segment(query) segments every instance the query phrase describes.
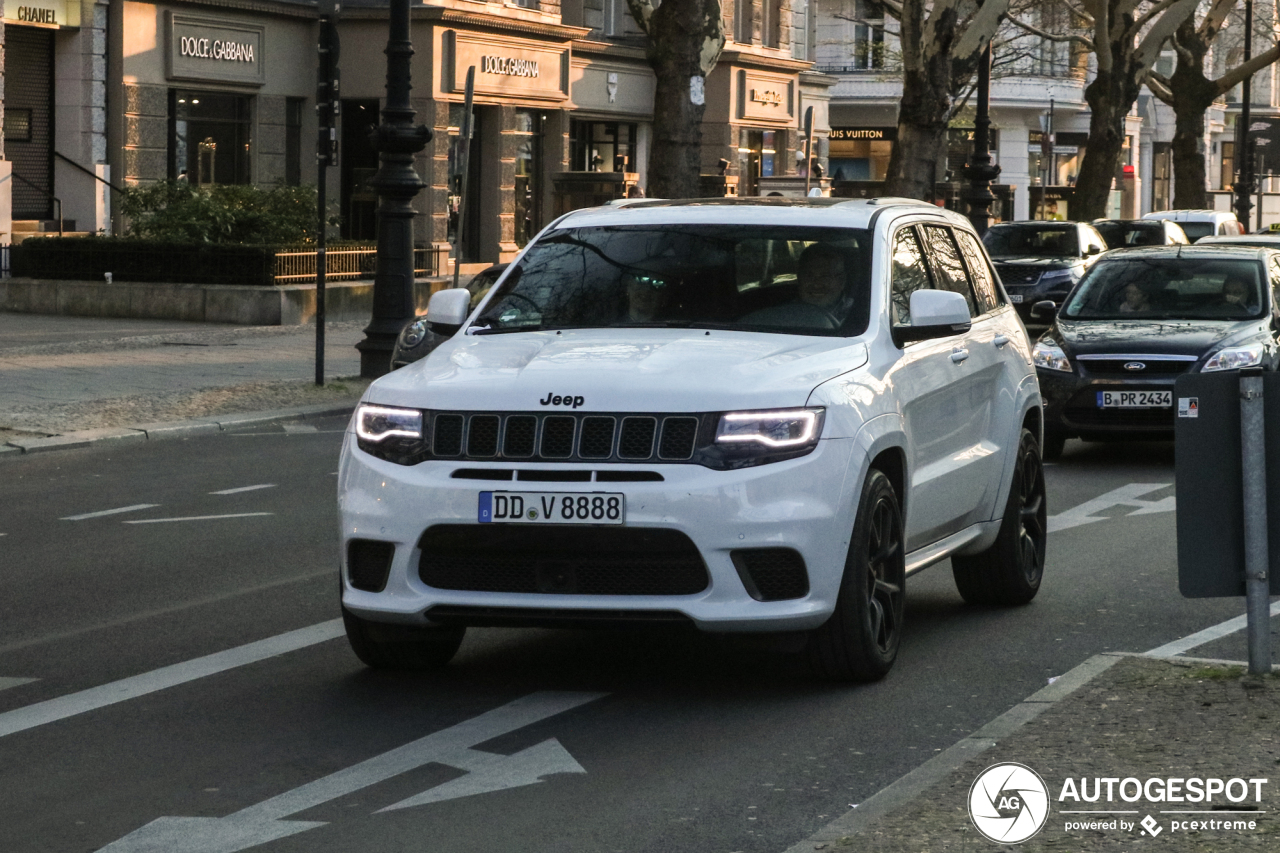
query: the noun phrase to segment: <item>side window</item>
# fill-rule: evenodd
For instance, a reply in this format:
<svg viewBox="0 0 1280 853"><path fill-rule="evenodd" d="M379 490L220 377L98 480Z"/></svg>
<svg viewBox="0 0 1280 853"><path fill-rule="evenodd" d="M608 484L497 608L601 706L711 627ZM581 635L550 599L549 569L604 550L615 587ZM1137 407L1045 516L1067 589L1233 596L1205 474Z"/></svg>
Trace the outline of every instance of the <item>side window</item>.
<svg viewBox="0 0 1280 853"><path fill-rule="evenodd" d="M1273 256L1270 262L1270 276L1272 296L1273 313L1280 313L1280 257Z"/></svg>
<svg viewBox="0 0 1280 853"><path fill-rule="evenodd" d="M967 266L981 312L986 313L994 310L1002 305L1001 297L989 264L976 236L966 231L958 230L955 234Z"/></svg>
<svg viewBox="0 0 1280 853"><path fill-rule="evenodd" d="M960 294L965 297L971 317L976 317L981 313L977 306L959 250L953 238L951 229L943 226L926 225L922 228L930 264L935 276L935 287L941 290L948 290Z"/></svg>
<svg viewBox="0 0 1280 853"><path fill-rule="evenodd" d="M930 288L931 284L923 253L913 227L908 226L900 229L894 237L892 261L891 288L892 319L895 324L911 325L909 302L911 293L917 290Z"/></svg>

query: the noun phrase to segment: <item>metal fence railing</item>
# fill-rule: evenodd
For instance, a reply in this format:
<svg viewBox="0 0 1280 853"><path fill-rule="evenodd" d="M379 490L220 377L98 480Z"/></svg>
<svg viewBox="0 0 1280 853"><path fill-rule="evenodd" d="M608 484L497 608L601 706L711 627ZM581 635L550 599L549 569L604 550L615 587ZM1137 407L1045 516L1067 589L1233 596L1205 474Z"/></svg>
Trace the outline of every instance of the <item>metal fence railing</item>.
<svg viewBox="0 0 1280 853"><path fill-rule="evenodd" d="M376 247L368 246L326 248L326 279L335 281L346 280L373 279L376 269ZM275 252L275 283L280 284L310 283L316 280L316 267L317 251ZM415 276L438 276L444 274L448 261L448 247L431 247L414 249Z"/></svg>

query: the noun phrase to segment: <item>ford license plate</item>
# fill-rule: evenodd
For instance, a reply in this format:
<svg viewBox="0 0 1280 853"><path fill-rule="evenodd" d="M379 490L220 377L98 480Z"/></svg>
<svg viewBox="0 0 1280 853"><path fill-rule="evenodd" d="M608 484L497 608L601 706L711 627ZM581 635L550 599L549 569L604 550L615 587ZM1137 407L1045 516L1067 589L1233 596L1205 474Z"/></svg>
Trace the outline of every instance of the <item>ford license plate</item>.
<svg viewBox="0 0 1280 853"><path fill-rule="evenodd" d="M486 492L479 492L478 521L484 523L583 524L620 525L625 524L625 495L618 493L591 492L587 493L552 492Z"/></svg>
<svg viewBox="0 0 1280 853"><path fill-rule="evenodd" d="M1008 296L1010 303L1015 304L1019 304L1023 302L1023 294L1009 293Z"/></svg>
<svg viewBox="0 0 1280 853"><path fill-rule="evenodd" d="M1099 408L1170 408L1172 404L1172 391L1167 389L1162 391L1097 391L1097 404Z"/></svg>

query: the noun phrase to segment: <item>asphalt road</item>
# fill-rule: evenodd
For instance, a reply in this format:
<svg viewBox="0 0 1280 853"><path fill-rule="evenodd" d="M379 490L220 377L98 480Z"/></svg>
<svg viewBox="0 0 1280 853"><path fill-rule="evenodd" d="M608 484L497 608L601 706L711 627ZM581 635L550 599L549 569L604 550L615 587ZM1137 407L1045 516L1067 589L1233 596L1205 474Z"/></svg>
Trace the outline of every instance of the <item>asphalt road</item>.
<svg viewBox="0 0 1280 853"><path fill-rule="evenodd" d="M1054 526L1044 587L1031 606L1008 610L965 607L943 562L909 581L907 635L894 672L880 684L851 687L815 683L786 655L747 643L687 634L473 629L451 667L430 676L364 670L333 629L337 614L335 474L342 419L303 425L0 461L0 813L5 852L109 850L116 853L257 849L279 853L514 851L536 852L782 851L1089 657L1106 650L1145 651L1242 613L1242 600L1182 600L1176 585L1171 445L1069 445L1061 462L1046 469Z"/></svg>

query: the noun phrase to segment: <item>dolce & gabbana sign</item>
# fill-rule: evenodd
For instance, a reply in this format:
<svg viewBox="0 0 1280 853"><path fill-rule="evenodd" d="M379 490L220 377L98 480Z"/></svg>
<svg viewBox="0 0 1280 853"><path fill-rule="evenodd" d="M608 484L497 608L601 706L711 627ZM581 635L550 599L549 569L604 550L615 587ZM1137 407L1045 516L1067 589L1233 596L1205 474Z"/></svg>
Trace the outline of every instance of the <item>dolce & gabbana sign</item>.
<svg viewBox="0 0 1280 853"><path fill-rule="evenodd" d="M569 52L566 44L547 43L475 33L446 30L441 33L441 87L444 93L458 93L463 90L468 68L475 67L475 94L561 102L567 102L569 94Z"/></svg>
<svg viewBox="0 0 1280 853"><path fill-rule="evenodd" d="M168 12L168 42L166 54L166 72L169 79L203 82L222 82L261 85L265 78L263 47L265 26L202 18Z"/></svg>

